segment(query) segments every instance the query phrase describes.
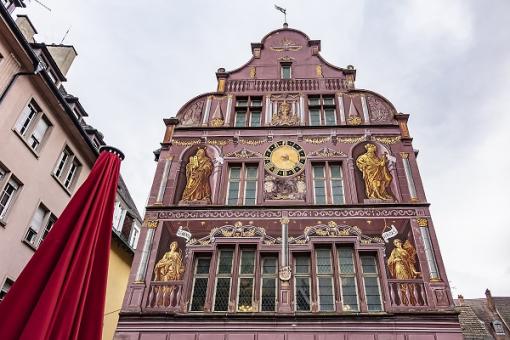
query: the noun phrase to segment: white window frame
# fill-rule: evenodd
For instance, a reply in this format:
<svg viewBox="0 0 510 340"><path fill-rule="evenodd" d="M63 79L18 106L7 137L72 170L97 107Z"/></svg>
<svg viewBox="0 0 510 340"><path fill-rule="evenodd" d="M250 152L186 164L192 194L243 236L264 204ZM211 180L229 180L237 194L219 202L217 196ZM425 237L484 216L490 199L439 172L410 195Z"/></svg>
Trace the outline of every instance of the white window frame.
<svg viewBox="0 0 510 340"><path fill-rule="evenodd" d="M141 229L138 225L135 219L133 222L129 237L129 243L132 248L135 249L137 248L137 244L140 236Z"/></svg>
<svg viewBox="0 0 510 340"><path fill-rule="evenodd" d="M82 168L82 164L68 145L65 145L60 154L56 164L52 173L54 177L67 191L71 192L74 188ZM75 167L73 171L73 166Z"/></svg>
<svg viewBox="0 0 510 340"><path fill-rule="evenodd" d="M14 188L14 190L9 196L9 197L0 213L0 221L5 221L12 208L13 205L22 187L22 183L14 177L12 173L2 167L3 174L4 173L3 177L4 183L1 187L0 194L0 203L6 193L6 189L8 185ZM2 183L2 180L0 180L0 183Z"/></svg>

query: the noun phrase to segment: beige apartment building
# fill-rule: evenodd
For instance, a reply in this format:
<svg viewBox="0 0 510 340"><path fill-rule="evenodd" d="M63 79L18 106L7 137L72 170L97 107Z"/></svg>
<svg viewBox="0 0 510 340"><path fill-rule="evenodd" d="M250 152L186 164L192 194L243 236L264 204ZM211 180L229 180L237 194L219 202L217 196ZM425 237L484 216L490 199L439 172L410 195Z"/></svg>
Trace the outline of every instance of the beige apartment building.
<svg viewBox="0 0 510 340"><path fill-rule="evenodd" d="M67 93L63 85L66 81L66 75L77 54L72 45L50 45L37 42L35 38L37 32L27 16L19 15L14 19L11 12L18 7L24 7L24 1L2 0L0 27L0 301L43 240L77 189L87 177L98 155L98 147L104 143L102 134L84 122L88 115L77 97ZM141 226L141 219L124 181L120 178L112 231L112 240L105 315L104 338L112 338L118 316Z"/></svg>

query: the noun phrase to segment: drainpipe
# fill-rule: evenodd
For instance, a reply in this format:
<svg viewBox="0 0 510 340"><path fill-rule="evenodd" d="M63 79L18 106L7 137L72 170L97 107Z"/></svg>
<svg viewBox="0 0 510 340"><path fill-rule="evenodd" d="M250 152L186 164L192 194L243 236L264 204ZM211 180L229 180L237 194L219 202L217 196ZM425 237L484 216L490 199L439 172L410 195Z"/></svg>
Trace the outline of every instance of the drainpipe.
<svg viewBox="0 0 510 340"><path fill-rule="evenodd" d="M35 68L35 70L31 72L18 72L14 74L9 83L0 96L0 106L8 92L15 82L18 77L23 76L30 76L39 74L41 71L45 69L45 64L41 61L39 61L39 62Z"/></svg>

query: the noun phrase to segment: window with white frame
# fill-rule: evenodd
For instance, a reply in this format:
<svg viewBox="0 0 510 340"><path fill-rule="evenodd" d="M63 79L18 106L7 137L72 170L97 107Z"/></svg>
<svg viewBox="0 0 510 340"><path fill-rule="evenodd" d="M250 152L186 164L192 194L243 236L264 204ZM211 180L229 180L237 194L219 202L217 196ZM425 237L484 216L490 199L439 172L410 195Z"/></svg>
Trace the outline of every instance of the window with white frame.
<svg viewBox="0 0 510 340"><path fill-rule="evenodd" d="M31 245L32 247L37 248L48 234L55 222L56 218L43 204L39 204L39 205L33 215L24 238L24 241Z"/></svg>
<svg viewBox="0 0 510 340"><path fill-rule="evenodd" d="M20 182L9 172L4 168L0 166L0 183L1 187L0 198L0 220L5 220L10 209L14 203L18 192L21 186Z"/></svg>
<svg viewBox="0 0 510 340"><path fill-rule="evenodd" d="M6 278L0 290L0 301L2 301L14 283L14 281L9 278Z"/></svg>
<svg viewBox="0 0 510 340"><path fill-rule="evenodd" d="M70 148L66 146L62 152L58 160L55 168L53 173L54 175L66 189L71 190L74 186L80 170L81 168L81 164Z"/></svg>
<svg viewBox="0 0 510 340"><path fill-rule="evenodd" d="M313 126L325 125L328 126L336 125L337 122L335 100L333 95L312 95L308 97L309 120L309 124Z"/></svg>
<svg viewBox="0 0 510 340"><path fill-rule="evenodd" d="M340 163L324 162L312 164L313 188L314 204L345 204L343 179L342 168Z"/></svg>
<svg viewBox="0 0 510 340"><path fill-rule="evenodd" d="M136 221L133 221L133 222L129 237L129 245L134 249L136 249L140 234L140 228L137 224Z"/></svg>
<svg viewBox="0 0 510 340"><path fill-rule="evenodd" d="M258 169L257 164L248 164L243 163L239 164L235 164L229 165L228 172L228 184L226 202L227 205L255 205L257 202Z"/></svg>
<svg viewBox="0 0 510 340"><path fill-rule="evenodd" d="M51 125L48 119L41 111L37 104L32 100L25 108L16 122L15 129L19 134L27 143L32 150L39 151L44 140L48 135Z"/></svg>

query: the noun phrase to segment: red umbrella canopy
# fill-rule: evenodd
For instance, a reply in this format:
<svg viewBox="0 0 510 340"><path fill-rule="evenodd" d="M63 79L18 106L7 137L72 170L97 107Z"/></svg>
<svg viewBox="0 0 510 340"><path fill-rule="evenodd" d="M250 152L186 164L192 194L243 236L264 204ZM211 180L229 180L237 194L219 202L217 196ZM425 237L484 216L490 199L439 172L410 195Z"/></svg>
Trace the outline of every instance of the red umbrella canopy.
<svg viewBox="0 0 510 340"><path fill-rule="evenodd" d="M102 328L114 206L121 161L124 156L116 148L106 147L101 152L88 177L70 201L48 235L42 243L0 305L0 339L6 340L13 339L100 339Z"/></svg>

